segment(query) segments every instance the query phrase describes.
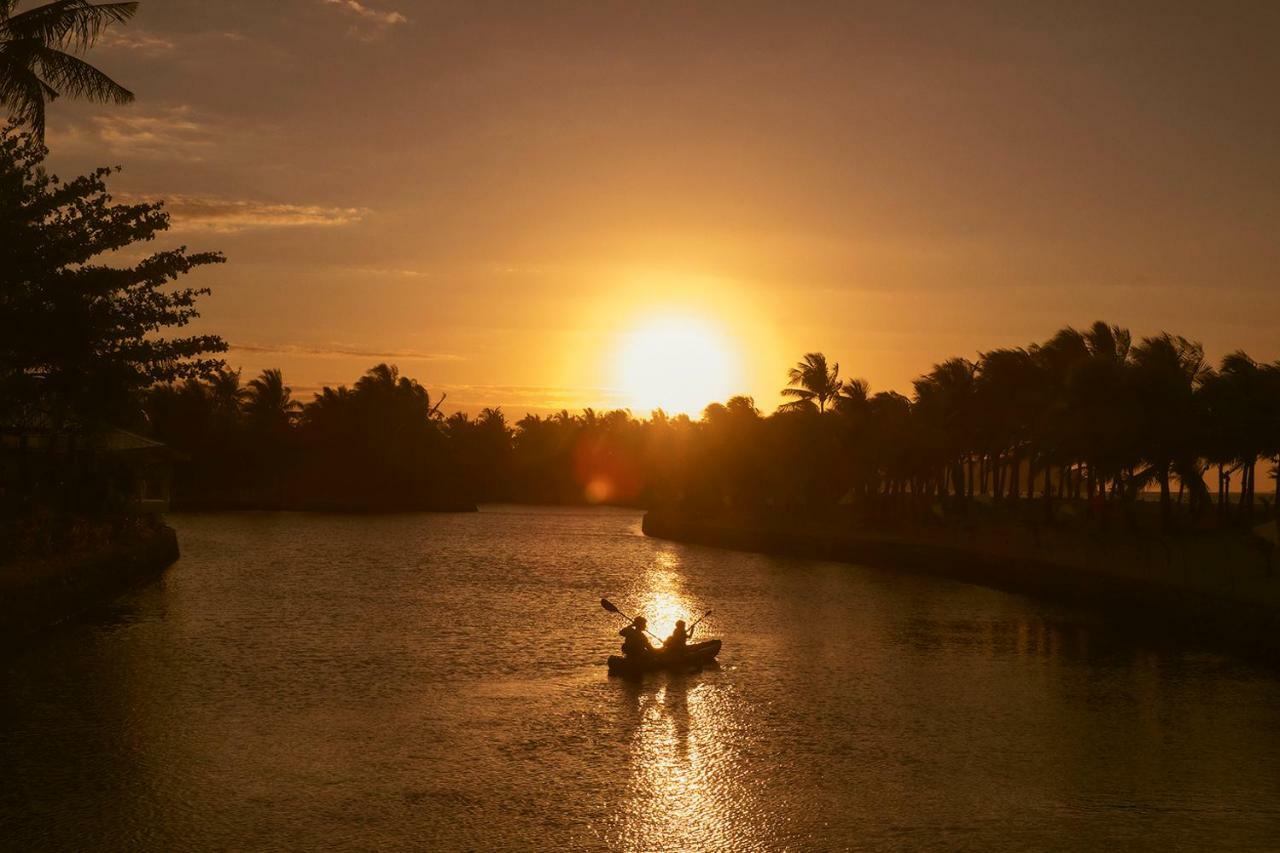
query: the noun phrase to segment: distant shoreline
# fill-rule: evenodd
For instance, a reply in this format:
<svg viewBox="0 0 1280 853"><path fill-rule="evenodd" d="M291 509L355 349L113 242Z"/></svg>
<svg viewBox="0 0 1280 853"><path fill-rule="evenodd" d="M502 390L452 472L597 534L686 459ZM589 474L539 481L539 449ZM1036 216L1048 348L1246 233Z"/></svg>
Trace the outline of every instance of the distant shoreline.
<svg viewBox="0 0 1280 853"><path fill-rule="evenodd" d="M898 569L1047 598L1119 615L1144 631L1156 631L1280 663L1280 556L1271 542L1249 533L1192 534L1176 537L1129 535L1082 535L1079 530L1012 524L859 524L837 514L802 521L775 513L698 514L672 509L654 509L645 514L641 527L647 536L716 547Z"/></svg>

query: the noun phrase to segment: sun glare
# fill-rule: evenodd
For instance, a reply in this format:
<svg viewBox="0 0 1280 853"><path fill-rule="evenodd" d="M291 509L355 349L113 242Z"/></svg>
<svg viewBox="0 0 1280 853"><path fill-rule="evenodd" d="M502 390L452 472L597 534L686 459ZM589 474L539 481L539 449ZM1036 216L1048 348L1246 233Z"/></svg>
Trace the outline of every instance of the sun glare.
<svg viewBox="0 0 1280 853"><path fill-rule="evenodd" d="M711 402L722 401L740 391L737 362L723 335L712 325L696 318L683 316L665 316L650 319L624 335L617 351L615 384L632 410L643 414L658 407L670 414L687 414L695 417Z"/></svg>

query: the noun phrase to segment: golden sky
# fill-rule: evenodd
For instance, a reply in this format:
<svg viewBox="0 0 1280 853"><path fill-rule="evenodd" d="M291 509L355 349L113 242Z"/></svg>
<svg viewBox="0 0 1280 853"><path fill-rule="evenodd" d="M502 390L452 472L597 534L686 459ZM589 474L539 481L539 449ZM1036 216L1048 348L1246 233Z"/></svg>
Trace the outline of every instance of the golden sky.
<svg viewBox="0 0 1280 853"><path fill-rule="evenodd" d="M459 409L501 404L508 413L639 403L619 385L629 339L662 322L699 328L736 387L771 409L791 361L817 348L877 389L909 390L910 379L942 358L1043 339L1059 326L1105 319L1146 335L1165 328L1201 340L1213 359L1240 347L1261 360L1280 358L1280 101L1273 90L1280 77L1280 3L1089 3L427 2L423 0L144 0L139 17L99 46L93 60L139 95L129 108L56 103L49 124L54 166L65 174L108 163L126 167L112 184L123 195L170 198L175 242L226 251L230 264L202 271L197 282L214 288L201 324L234 344L228 360L248 373L278 365L303 400L320 384L350 383L373 362L390 359Z"/></svg>

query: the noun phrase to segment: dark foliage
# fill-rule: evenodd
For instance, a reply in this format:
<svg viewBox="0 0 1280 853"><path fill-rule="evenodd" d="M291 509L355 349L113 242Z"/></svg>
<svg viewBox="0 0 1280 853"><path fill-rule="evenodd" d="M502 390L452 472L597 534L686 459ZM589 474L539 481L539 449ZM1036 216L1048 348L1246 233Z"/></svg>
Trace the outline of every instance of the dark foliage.
<svg viewBox="0 0 1280 853"><path fill-rule="evenodd" d="M205 355L227 349L221 338L210 335L162 337L164 330L184 327L197 316L196 302L208 290L170 287L171 283L198 266L223 262L219 253L188 253L185 248L157 252L132 266L111 266L98 261L99 256L153 239L170 224L160 204L113 204L106 188L107 168L63 183L43 170L46 149L32 135L7 128L0 137L0 422L11 427L90 431L104 423L127 421L137 408L137 392L154 384L207 374L222 363Z"/></svg>
<svg viewBox="0 0 1280 853"><path fill-rule="evenodd" d="M326 389L296 415L277 371L268 371L243 395L235 373L153 390L148 408L159 437L190 452L193 462L183 484L191 501L231 495L246 504L394 506L446 504L457 499L556 503L681 504L702 509L763 508L804 512L846 501L904 513L960 513L976 500L1052 519L1063 501L1079 503L1103 523L1121 506L1127 518L1140 497L1157 487L1165 526L1255 518L1254 471L1280 453L1280 365L1259 365L1240 352L1227 357L1218 371L1206 367L1200 346L1167 333L1133 343L1125 330L1099 323L1087 330L1064 329L1044 343L945 361L915 381L913 399L889 391L872 394L865 380L842 381L821 353L810 353L789 375L792 401L765 417L747 396L709 405L698 422L656 411L646 420L624 411L528 415L511 425L500 409L487 409L474 419L459 412L444 419L428 393L387 365L376 366L352 388ZM1203 476L1211 464L1219 470L1217 512ZM1238 472L1242 489L1234 506L1230 503L1230 478Z"/></svg>

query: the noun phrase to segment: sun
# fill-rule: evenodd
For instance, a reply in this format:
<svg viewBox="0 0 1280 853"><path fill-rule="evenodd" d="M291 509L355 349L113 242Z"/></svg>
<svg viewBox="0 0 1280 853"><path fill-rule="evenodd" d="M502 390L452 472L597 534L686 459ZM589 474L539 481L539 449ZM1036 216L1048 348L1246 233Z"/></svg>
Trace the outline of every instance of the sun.
<svg viewBox="0 0 1280 853"><path fill-rule="evenodd" d="M620 391L627 406L638 413L660 408L669 414L685 414L696 417L711 402L722 401L740 391L737 359L724 334L712 323L697 317L682 315L661 315L650 317L622 335L616 352L614 385Z"/></svg>

